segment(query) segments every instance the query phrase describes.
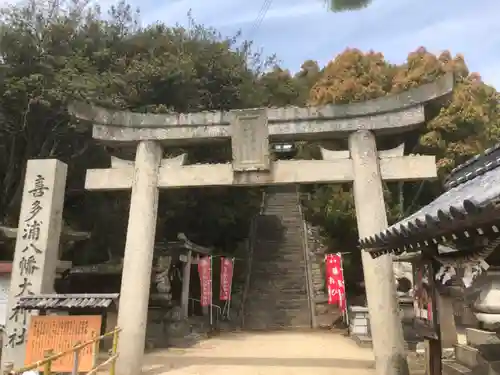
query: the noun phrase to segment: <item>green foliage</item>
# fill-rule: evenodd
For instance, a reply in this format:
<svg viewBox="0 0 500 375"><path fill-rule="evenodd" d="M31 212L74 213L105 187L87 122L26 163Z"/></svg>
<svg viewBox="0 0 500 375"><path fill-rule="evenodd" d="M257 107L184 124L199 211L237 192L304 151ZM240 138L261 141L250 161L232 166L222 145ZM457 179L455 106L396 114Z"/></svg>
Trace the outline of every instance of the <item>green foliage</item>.
<svg viewBox="0 0 500 375"><path fill-rule="evenodd" d="M4 8L2 14L0 49L2 60L0 91L0 190L0 212L4 223L16 225L22 188L22 178L27 158L51 157L62 159L70 165L69 187L70 192L66 200L65 217L72 225L92 232L91 250L81 262L92 262L106 257L108 248L113 253L122 253L127 221L129 194L83 193L82 179L86 168L107 167L110 161L105 149L92 140L90 129L71 122L66 110L69 100L81 99L110 107L149 112L216 110L260 106L264 101L261 94L266 89L259 79L268 62L252 51L248 42L237 45L237 37L223 37L214 30L205 28L193 22L191 28L169 27L160 23L143 28L139 26L139 14L123 1L117 4L104 16L98 7L90 7L86 1L74 0L67 2L34 0L26 4ZM235 241L247 236L249 216L260 205L258 194L244 190L204 189L166 192L161 195L158 232L159 238L172 238L180 231L204 244L233 248ZM227 148L200 148L190 153L196 161L223 162L230 160ZM165 150L169 153L177 153L183 150ZM271 79L266 84L273 85Z"/></svg>

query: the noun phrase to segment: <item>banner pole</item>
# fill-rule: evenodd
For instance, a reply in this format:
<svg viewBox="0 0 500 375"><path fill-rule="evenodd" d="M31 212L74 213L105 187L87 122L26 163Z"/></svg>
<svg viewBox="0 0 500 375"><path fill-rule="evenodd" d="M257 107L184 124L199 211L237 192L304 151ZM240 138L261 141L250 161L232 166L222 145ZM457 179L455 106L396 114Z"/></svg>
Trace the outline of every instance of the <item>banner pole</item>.
<svg viewBox="0 0 500 375"><path fill-rule="evenodd" d="M212 256L209 256L210 262L210 311L209 313L210 325L212 328L213 322L213 315L212 317L213 311L212 313L213 307L213 283L213 267Z"/></svg>
<svg viewBox="0 0 500 375"><path fill-rule="evenodd" d="M229 321L230 319L230 310L232 295L232 286L234 277L235 263L235 257L231 258L232 271L231 276L231 280L229 288L229 292L227 304L227 317Z"/></svg>
<svg viewBox="0 0 500 375"><path fill-rule="evenodd" d="M340 265L344 287L344 296L345 308L343 312L344 320L344 321L348 327L349 325L348 309L347 298L346 285L345 281L345 277L343 267L343 262L342 253L338 253L339 255L340 261Z"/></svg>

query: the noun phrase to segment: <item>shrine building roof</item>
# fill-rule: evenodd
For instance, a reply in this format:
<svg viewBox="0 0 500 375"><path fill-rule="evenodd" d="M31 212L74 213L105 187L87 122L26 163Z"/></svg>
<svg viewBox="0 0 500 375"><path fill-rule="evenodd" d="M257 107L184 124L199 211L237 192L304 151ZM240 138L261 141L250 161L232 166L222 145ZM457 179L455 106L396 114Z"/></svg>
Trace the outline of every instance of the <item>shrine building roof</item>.
<svg viewBox="0 0 500 375"><path fill-rule="evenodd" d="M481 236L500 232L500 144L497 145L474 157L453 170L445 183L445 192L430 203L406 218L392 225L382 232L360 240L360 247L366 249L375 257L388 252L399 254L408 251L415 251L432 243L438 244L479 235Z"/></svg>
<svg viewBox="0 0 500 375"><path fill-rule="evenodd" d="M26 296L20 297L18 303L15 308L23 310L68 310L82 308L105 309L111 306L118 298L120 294L117 293L113 294L45 294L30 296Z"/></svg>

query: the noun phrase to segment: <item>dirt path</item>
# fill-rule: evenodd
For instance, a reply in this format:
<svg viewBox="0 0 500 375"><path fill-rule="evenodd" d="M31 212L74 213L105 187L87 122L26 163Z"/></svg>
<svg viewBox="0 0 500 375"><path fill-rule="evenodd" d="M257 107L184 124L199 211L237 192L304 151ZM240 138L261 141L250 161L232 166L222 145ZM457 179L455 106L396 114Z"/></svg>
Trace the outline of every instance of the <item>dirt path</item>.
<svg viewBox="0 0 500 375"><path fill-rule="evenodd" d="M374 375L373 356L371 350L358 348L352 340L341 335L329 332L281 332L279 333L239 333L227 334L207 340L192 348L183 350L175 349L153 352L146 355L143 371L148 375L235 375L331 375L335 374L350 375Z"/></svg>

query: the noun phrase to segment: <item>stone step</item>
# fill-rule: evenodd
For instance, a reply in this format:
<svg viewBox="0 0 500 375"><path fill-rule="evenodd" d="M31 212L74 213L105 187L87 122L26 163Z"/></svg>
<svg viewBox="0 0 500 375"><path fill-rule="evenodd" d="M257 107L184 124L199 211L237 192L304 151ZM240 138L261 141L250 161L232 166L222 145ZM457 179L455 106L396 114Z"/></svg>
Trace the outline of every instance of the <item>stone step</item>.
<svg viewBox="0 0 500 375"><path fill-rule="evenodd" d="M269 279L271 278L250 281L250 285L254 287L258 287L265 288L269 291L274 289L279 293L287 293L289 289L293 289L300 288L301 290L306 288L304 285L305 279L304 272L289 275L285 278L277 279ZM259 276L264 277L266 274L257 272L253 275L256 277ZM296 277L290 277L294 275Z"/></svg>
<svg viewBox="0 0 500 375"><path fill-rule="evenodd" d="M269 233L268 229L259 230L255 233L263 236L258 239L257 243L266 244L269 246L273 245L280 248L286 246L301 244L303 243L302 236L302 229L298 228L291 228L288 232L274 233L272 234L277 237L267 237Z"/></svg>
<svg viewBox="0 0 500 375"><path fill-rule="evenodd" d="M258 306L252 307L254 311L245 315L251 319L261 320L265 322L267 319L267 323L280 322L288 320L302 319L309 320L310 311L305 305L300 307L291 306L293 307L284 306L279 309L269 310L263 308L267 306ZM255 312L257 311L263 311L261 312Z"/></svg>
<svg viewBox="0 0 500 375"><path fill-rule="evenodd" d="M479 353L478 349L467 345L457 344L455 346L455 351L456 361L461 364L469 368L473 368L478 365Z"/></svg>
<svg viewBox="0 0 500 375"><path fill-rule="evenodd" d="M278 209L299 210L299 207L297 201L291 200L279 200L277 199L270 202L266 202L265 206L264 207L264 212L268 210L269 209Z"/></svg>
<svg viewBox="0 0 500 375"><path fill-rule="evenodd" d="M260 310L260 312L255 312L251 314L246 314L246 317L253 320L260 320L267 324L280 323L287 321L299 321L303 320L307 322L309 321L309 310L305 309L290 309L290 311L285 311L282 309L278 309L274 310Z"/></svg>
<svg viewBox="0 0 500 375"><path fill-rule="evenodd" d="M304 273L305 266L301 265L297 265L300 262L298 258L285 261L280 261L279 257L274 258L268 258L263 261L253 263L252 265L257 271L255 272L263 274L269 272L282 271L284 267L288 266L291 267L296 266L296 269L288 271L291 273L298 272ZM280 262L279 265L270 265L271 262Z"/></svg>
<svg viewBox="0 0 500 375"><path fill-rule="evenodd" d="M447 361L443 363L443 375L496 375L500 375L500 361L496 361L485 364L474 369L470 369L470 368L459 363L455 361Z"/></svg>
<svg viewBox="0 0 500 375"><path fill-rule="evenodd" d="M291 280L295 279L300 276L305 277L305 268L299 268L289 271L286 276L278 277L274 278L269 276L269 274L274 274L282 272L287 266L293 267L293 263L280 263L280 267L273 267L269 266L263 267L258 267L258 265L254 264L251 266L255 269L259 269L253 273L252 272L252 276L257 275L261 277L265 277L265 280L279 281L280 280Z"/></svg>
<svg viewBox="0 0 500 375"><path fill-rule="evenodd" d="M244 325L246 329L279 329L297 327L310 327L310 310L307 296L306 273L303 245L303 232L304 224L295 190L289 190L283 193L271 190L275 192L267 194L263 213L256 222L255 241L252 263L252 272L244 311L245 315Z"/></svg>
<svg viewBox="0 0 500 375"><path fill-rule="evenodd" d="M288 295L280 295L276 293L266 293L265 290L260 290L262 291L257 290L257 293L248 294L248 300L252 300L252 297L256 301L255 304L260 303L264 300L263 304L272 303L281 303L281 301L288 303L293 303L296 301L306 301L306 290L301 291L297 291L294 293L288 293ZM250 305L255 303L249 302Z"/></svg>
<svg viewBox="0 0 500 375"><path fill-rule="evenodd" d="M473 375L473 371L468 368L454 361L450 361L448 362L444 362L443 365L443 375Z"/></svg>
<svg viewBox="0 0 500 375"><path fill-rule="evenodd" d="M306 286L304 286L304 282L293 281L293 280L287 282L278 280L258 280L260 281L251 282L251 286L260 292L263 291L271 292L272 291L276 291L276 294L283 294L283 295L296 293L297 291L301 291L306 290ZM302 274L298 276L303 277Z"/></svg>
<svg viewBox="0 0 500 375"><path fill-rule="evenodd" d="M254 288L260 291L265 291L269 292L275 290L277 294L281 294L294 293L298 290L306 290L305 285L304 287L305 279L301 274L296 276L303 278L303 282L292 280L283 280L285 281L277 280L261 280L253 282L252 281L250 285Z"/></svg>
<svg viewBox="0 0 500 375"><path fill-rule="evenodd" d="M302 264L304 255L302 250L299 250L295 248L290 248L288 253L279 252L273 249L268 249L269 254L256 254L252 265L259 267L271 269L278 266L280 270L282 264L285 265L295 266L303 268L304 266ZM279 262L279 265L273 264L268 264L272 262ZM273 251L276 254L272 254Z"/></svg>
<svg viewBox="0 0 500 375"><path fill-rule="evenodd" d="M256 264L264 266L270 260L278 260L282 263L289 263L301 265L296 263L298 259L304 261L304 250L297 245L295 246L289 246L285 248L278 249L273 246L266 246L265 249L254 249L254 257L253 264Z"/></svg>
<svg viewBox="0 0 500 375"><path fill-rule="evenodd" d="M297 314L303 312L307 315L309 315L309 311L303 308L308 306L307 301L308 300L300 301L296 303L292 303L289 301L267 301L263 300L255 303L249 303L248 307L258 308L263 307L267 307L261 311L255 312L254 311L254 315L272 315L278 313L286 313L287 315L292 314ZM282 311L285 306L288 311Z"/></svg>
<svg viewBox="0 0 500 375"><path fill-rule="evenodd" d="M294 270L293 272L289 272L286 277L284 276L280 278L272 278L268 277L269 273L275 273L281 270L269 268L266 270L260 270L251 274L256 278L260 278L260 280L253 280L255 281L250 283L253 285L266 285L279 287L279 286L284 284L282 283L296 285L302 284L303 280L305 280L305 273L304 269L298 270Z"/></svg>
<svg viewBox="0 0 500 375"><path fill-rule="evenodd" d="M255 274L258 275L265 276L269 280L280 280L290 278L290 279L294 278L298 275L301 275L305 277L304 273L305 269L304 267L293 269L295 270L290 270L287 274L280 277L273 278L269 277L269 273L274 273L282 271L286 266L293 267L293 262L283 262L278 266L261 266L255 263L251 266L256 269ZM274 260L269 260L272 261Z"/></svg>
<svg viewBox="0 0 500 375"><path fill-rule="evenodd" d="M262 269L262 272L269 271L281 271L281 274L275 278L279 278L282 276L286 277L286 273L282 271L286 271L286 267L288 267L290 272L302 270L302 272L305 268L305 263L303 259L304 257L302 253L295 249L290 249L288 254L280 252L276 252L275 256L257 254L252 266L254 269L258 270ZM270 253L274 249L269 249ZM270 277L274 277L271 274Z"/></svg>
<svg viewBox="0 0 500 375"><path fill-rule="evenodd" d="M264 218L268 218L266 219L271 220L271 218L278 219L285 219L288 221L302 221L302 218L299 211L295 210L284 210L274 209L270 209L263 212L265 213L258 219Z"/></svg>
<svg viewBox="0 0 500 375"><path fill-rule="evenodd" d="M304 306L308 305L307 301L305 298L301 300L297 299L286 301L288 300L282 300L270 299L262 298L264 299L256 300L253 302L248 302L248 306L253 307L266 306L266 310L272 311L276 310L280 310L280 307L286 306L290 308L290 312L295 309L299 310Z"/></svg>
<svg viewBox="0 0 500 375"><path fill-rule="evenodd" d="M500 360L492 362L490 362L488 364L488 375L500 375Z"/></svg>
<svg viewBox="0 0 500 375"><path fill-rule="evenodd" d="M269 257L265 259L259 259L259 261L253 263L252 267L258 271L255 272L263 274L269 272L283 271L287 267L291 268L294 267L295 269L290 270L291 273L298 272L299 270L303 273L305 266L301 264L300 258L290 259L285 260L287 261L282 261L282 257L277 256L273 258ZM275 262L280 264L270 264Z"/></svg>
<svg viewBox="0 0 500 375"><path fill-rule="evenodd" d="M253 264L260 266L266 266L269 261L273 261L277 260L281 263L285 264L287 263L294 264L300 267L302 262L298 263L296 262L300 260L303 261L304 255L303 249L299 249L297 245L293 247L289 247L287 252L283 251L284 249L277 250L270 247L263 251L259 253L254 254L254 260Z"/></svg>
<svg viewBox="0 0 500 375"><path fill-rule="evenodd" d="M270 245L269 243L259 243L254 249L254 261L257 262L261 261L263 263L266 257L273 259L273 258L286 256L288 258L283 258L281 259L298 258L304 258L304 252L302 248L299 243L293 244L289 244L286 246L278 246L275 244Z"/></svg>
<svg viewBox="0 0 500 375"><path fill-rule="evenodd" d="M279 331L293 329L306 329L310 328L310 324L297 324L283 323L279 325L277 324L266 324L261 322L249 323L248 326L245 320L245 325L249 328L244 328L248 331Z"/></svg>
<svg viewBox="0 0 500 375"><path fill-rule="evenodd" d="M309 320L309 310L304 308L291 308L285 312L283 309L271 309L273 310L266 309L262 309L257 312L252 313L246 315L251 319L259 319L263 320L271 318L276 322L281 322L287 320L300 320L302 319Z"/></svg>
<svg viewBox="0 0 500 375"><path fill-rule="evenodd" d="M303 226L303 221L301 216L299 212L297 211L293 211L273 210L269 210L271 211L266 211L265 213L262 217L266 218L269 220L283 220L289 223L299 223Z"/></svg>
<svg viewBox="0 0 500 375"><path fill-rule="evenodd" d="M305 291L301 293L296 293L288 298L285 298L276 294L265 294L265 292L259 293L258 294L248 295L247 301L249 306L264 305L268 305L272 309L274 305L279 305L281 306L286 304L290 305L300 305L307 302L306 295Z"/></svg>
<svg viewBox="0 0 500 375"><path fill-rule="evenodd" d="M299 212L279 211L268 211L258 220L266 220L264 219L271 220L285 220L290 223L299 223L303 226L303 221L301 216Z"/></svg>
<svg viewBox="0 0 500 375"><path fill-rule="evenodd" d="M290 220L287 224L286 222L286 227L281 227L275 226L273 230L273 234L280 234L280 235L288 232L289 233L294 233L299 230L300 230L300 234L302 233L303 223L301 220ZM267 223L263 223L261 224L257 224L256 231L256 233L261 233L265 234L269 232L270 228L265 225L269 225Z"/></svg>
<svg viewBox="0 0 500 375"><path fill-rule="evenodd" d="M253 261L257 263L260 259L263 263L265 257L281 257L281 259L298 258L304 259L304 252L302 247L301 242L297 241L294 243L289 242L286 244L272 243L269 241L262 241L254 247L253 257Z"/></svg>
<svg viewBox="0 0 500 375"><path fill-rule="evenodd" d="M297 243L284 245L279 246L278 244L262 243L258 244L254 249L254 261L257 262L259 261L264 262L266 257L273 258L277 257L281 257L281 259L298 258L304 259L304 253L303 249L297 240Z"/></svg>
<svg viewBox="0 0 500 375"><path fill-rule="evenodd" d="M287 266L290 268L294 266L298 261L294 262L280 262L279 265L273 265L275 266L268 265L269 262L280 261L276 258L274 259L269 259L264 262L260 263L253 263L252 266L256 270L255 274L260 274L266 276L266 278L273 279L267 274L271 273L282 272ZM276 279L280 279L284 278L285 279L289 276L293 274L294 276L298 274L304 274L305 266L298 266L298 267L288 272L287 275L283 275L282 277L276 277Z"/></svg>
<svg viewBox="0 0 500 375"><path fill-rule="evenodd" d="M292 210L286 209L288 210L276 209L270 209L265 211L264 211L263 215L259 218L259 220L262 218L268 218L285 219L288 221L302 221L302 218L299 211L297 210Z"/></svg>
<svg viewBox="0 0 500 375"><path fill-rule="evenodd" d="M267 207L275 205L292 206L296 206L298 205L298 201L297 197L290 196L278 195L280 196L268 197L265 202L265 207Z"/></svg>
<svg viewBox="0 0 500 375"><path fill-rule="evenodd" d="M310 325L310 319L309 314L300 312L296 313L285 313L276 311L274 314L252 314L245 317L246 323L250 323L253 322L255 326L259 322L265 325L290 325L286 323L294 322L300 325Z"/></svg>
<svg viewBox="0 0 500 375"><path fill-rule="evenodd" d="M298 275L301 275L305 277L305 267L298 267L292 270L289 270L286 275L283 275L275 278L268 275L271 274L281 272L288 267L290 268L294 266L294 262L282 262L278 265L273 266L267 265L268 261L262 266L255 262L252 266L255 270L256 268L255 274L259 275L264 276L269 280L282 280L290 278L290 279L294 278ZM278 259L269 259L270 262L274 261L278 261Z"/></svg>
<svg viewBox="0 0 500 375"><path fill-rule="evenodd" d="M248 291L248 296L253 294L257 296L263 294L277 296L282 295L283 299L287 299L297 295L301 295L307 292L307 285L305 285L305 278L303 278L303 282L299 282L293 281L285 282L277 280L263 280L252 282L251 280L250 285L253 291ZM303 277L302 275L299 276Z"/></svg>
<svg viewBox="0 0 500 375"><path fill-rule="evenodd" d="M249 293L247 296L250 301L253 296L255 301L266 301L266 303L274 301L278 304L278 301L288 301L290 302L306 300L306 290L296 290L293 292L283 293L279 293L275 292L270 294L265 288L259 290L259 288L254 288L255 292Z"/></svg>
<svg viewBox="0 0 500 375"><path fill-rule="evenodd" d="M476 347L480 345L491 344L500 344L500 337L494 332L487 331L473 328L466 328L466 336L467 344L473 347ZM499 356L500 359L500 353Z"/></svg>
<svg viewBox="0 0 500 375"><path fill-rule="evenodd" d="M266 218L271 221L271 218L275 219L279 219L286 220L289 222L301 222L303 225L303 220L298 211L278 210L267 210L269 211L265 211L264 215L261 216L261 218Z"/></svg>
<svg viewBox="0 0 500 375"><path fill-rule="evenodd" d="M266 203L263 211L265 212L269 210L269 209L273 209L280 210L278 209L289 210L294 210L299 211L299 207L296 201L290 200L274 200L274 201Z"/></svg>

